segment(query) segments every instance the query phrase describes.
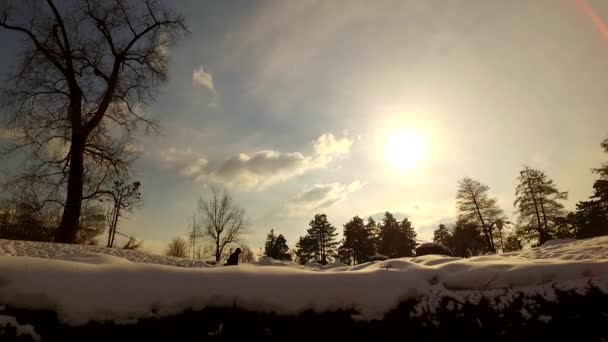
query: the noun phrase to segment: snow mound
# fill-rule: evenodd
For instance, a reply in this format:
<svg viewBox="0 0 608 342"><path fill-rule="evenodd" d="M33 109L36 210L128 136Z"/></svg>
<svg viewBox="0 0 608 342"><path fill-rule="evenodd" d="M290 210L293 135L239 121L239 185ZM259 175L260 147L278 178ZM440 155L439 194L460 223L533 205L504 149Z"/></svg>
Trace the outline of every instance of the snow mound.
<svg viewBox="0 0 608 342"><path fill-rule="evenodd" d="M304 266L268 258L255 265L247 264L234 267L197 267L192 261L151 255L141 252L118 250L97 247L0 240L0 315L3 307L56 310L60 319L69 324L84 324L90 321L131 321L141 318L159 317L212 306L228 306L263 312L273 312L281 314L297 314L307 310L318 312L355 309L358 319L379 319L402 300L425 297L436 298L442 294L456 296L460 293L478 294L480 290L505 300L504 293L513 289L526 289L551 301L555 288L581 290L591 283L608 293L608 236L543 247L501 255L488 255L465 259L436 255L375 261L355 266L339 264L321 265L314 263ZM429 308L439 304L429 303Z"/></svg>
<svg viewBox="0 0 608 342"><path fill-rule="evenodd" d="M551 240L547 242L542 246L509 253L502 254L502 256L509 257L519 257L531 259L548 259L571 260L581 260L604 259L608 259L608 236L603 236L595 238L579 240Z"/></svg>
<svg viewBox="0 0 608 342"><path fill-rule="evenodd" d="M548 247L557 246L570 243L577 241L576 239L554 239L546 242L541 246L544 247Z"/></svg>

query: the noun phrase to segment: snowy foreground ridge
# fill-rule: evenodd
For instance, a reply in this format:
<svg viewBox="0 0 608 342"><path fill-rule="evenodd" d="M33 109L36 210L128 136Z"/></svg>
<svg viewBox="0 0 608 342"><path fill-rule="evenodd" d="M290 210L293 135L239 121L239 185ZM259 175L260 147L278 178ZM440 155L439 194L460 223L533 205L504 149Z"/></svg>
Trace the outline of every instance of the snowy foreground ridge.
<svg viewBox="0 0 608 342"><path fill-rule="evenodd" d="M492 255L463 259L432 255L415 258L406 258L368 263L356 266L332 265L321 268L311 265L307 267L265 259L257 264L232 267L209 267L203 263L136 252L97 247L0 240L0 318L0 324L10 324L10 318L2 315L3 307L56 311L63 322L72 325L81 325L93 321L133 322L137 319L177 314L187 309L199 310L211 306L233 306L254 311L296 314L309 309L319 312L341 309L355 309L359 320L379 319L401 301L421 297L427 298L423 305L425 310L432 310L439 302L433 300L447 294L453 297L473 296L481 290L488 294L496 293L498 306L508 304L510 291L515 290L537 294L548 300L555 296L554 290L579 290L591 284L608 294L608 236L594 239L571 241L551 241L542 247L503 255Z"/></svg>

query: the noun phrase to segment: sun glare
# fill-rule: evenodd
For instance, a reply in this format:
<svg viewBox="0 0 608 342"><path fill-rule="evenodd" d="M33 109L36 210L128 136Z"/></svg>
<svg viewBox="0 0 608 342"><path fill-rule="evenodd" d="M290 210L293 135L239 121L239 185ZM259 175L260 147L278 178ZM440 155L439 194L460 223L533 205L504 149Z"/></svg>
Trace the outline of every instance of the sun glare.
<svg viewBox="0 0 608 342"><path fill-rule="evenodd" d="M393 132L386 141L385 146L385 157L391 164L395 168L400 171L407 171L414 168L422 157L425 150L425 145L423 139L415 131L406 129L400 129L400 130Z"/></svg>

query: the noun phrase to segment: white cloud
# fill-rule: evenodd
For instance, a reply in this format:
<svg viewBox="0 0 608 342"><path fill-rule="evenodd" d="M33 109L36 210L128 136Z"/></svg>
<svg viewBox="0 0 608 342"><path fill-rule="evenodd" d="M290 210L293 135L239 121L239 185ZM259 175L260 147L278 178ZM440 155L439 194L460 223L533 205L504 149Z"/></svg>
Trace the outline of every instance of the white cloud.
<svg viewBox="0 0 608 342"><path fill-rule="evenodd" d="M306 214L313 210L324 210L346 199L348 195L361 189L364 185L361 181L357 180L347 185L337 182L326 184L318 184L303 191L290 201L287 204L287 208L290 215L294 216Z"/></svg>
<svg viewBox="0 0 608 342"><path fill-rule="evenodd" d="M212 75L208 72L204 70L203 66L200 66L193 70L192 79L192 85L196 87L201 87L205 88L209 90L214 94L216 93L213 81Z"/></svg>
<svg viewBox="0 0 608 342"><path fill-rule="evenodd" d="M312 142L314 151L312 155L306 155L300 152L284 153L271 150L259 151L249 155L242 153L227 160L213 175L215 179L228 184L235 184L251 188L260 188L296 177L314 169L324 168L336 157L348 154L353 141L345 137L338 140L331 134L323 134Z"/></svg>
<svg viewBox="0 0 608 342"><path fill-rule="evenodd" d="M313 153L309 155L299 152L292 152L286 153L274 150L261 150L251 154L241 153L229 158L214 169L206 170L208 162L205 157L194 152L190 149L180 150L173 148L165 149L160 152L160 158L164 163L169 164L179 170L181 174L201 183L212 182L221 183L232 186L237 186L247 189L261 189L270 185L289 180L312 170L326 167L335 157L342 156L348 153L352 144L352 139L344 138L338 140L331 134L323 134L312 142Z"/></svg>
<svg viewBox="0 0 608 342"><path fill-rule="evenodd" d="M349 153L353 142L352 140L346 137L345 137L337 141L333 134L323 134L315 140L313 145L315 153L320 157L325 158L329 158L328 163L334 156L343 155Z"/></svg>

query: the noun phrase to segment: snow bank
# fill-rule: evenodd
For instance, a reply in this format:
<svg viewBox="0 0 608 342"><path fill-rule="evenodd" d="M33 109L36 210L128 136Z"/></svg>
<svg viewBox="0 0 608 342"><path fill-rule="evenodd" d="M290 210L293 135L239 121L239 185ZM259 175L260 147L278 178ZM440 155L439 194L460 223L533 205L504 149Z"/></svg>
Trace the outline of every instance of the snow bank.
<svg viewBox="0 0 608 342"><path fill-rule="evenodd" d="M29 256L33 257L54 259L75 261L87 263L108 263L119 262L119 259L124 259L123 262L154 264L175 266L182 267L205 267L209 266L204 261L162 256L141 251L129 250L96 246L52 243L8 240L4 240L0 239L0 256Z"/></svg>
<svg viewBox="0 0 608 342"><path fill-rule="evenodd" d="M0 240L0 304L9 307L55 310L64 322L75 325L96 321L122 321L176 314L188 309L198 310L211 306L233 306L260 312L274 312L282 314L296 314L310 309L320 312L342 309L356 309L359 319L379 319L402 300L446 293L474 293L481 290L501 296L509 289L526 289L550 299L553 287L557 284L561 290L583 288L591 281L600 288L608 291L608 237L555 245L504 255L491 255L465 259L434 255L371 262L355 266L337 264L314 268L265 259L258 265L241 265L234 267L190 267L187 260L176 260L138 252L106 249L101 247L45 244ZM155 257L159 264L150 263ZM174 267L171 263L186 267Z"/></svg>

